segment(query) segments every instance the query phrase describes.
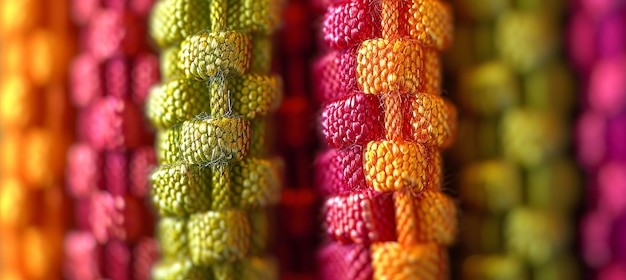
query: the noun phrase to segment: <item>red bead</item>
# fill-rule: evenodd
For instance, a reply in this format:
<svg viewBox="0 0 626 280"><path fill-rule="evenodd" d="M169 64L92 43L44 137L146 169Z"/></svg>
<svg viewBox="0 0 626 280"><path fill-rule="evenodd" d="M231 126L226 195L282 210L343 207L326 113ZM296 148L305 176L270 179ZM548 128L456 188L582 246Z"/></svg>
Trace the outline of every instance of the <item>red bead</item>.
<svg viewBox="0 0 626 280"><path fill-rule="evenodd" d="M353 94L358 90L356 69L357 67L357 48L348 48L341 51L334 51L321 58L313 64L313 82L316 87L315 90L316 97L319 101L324 102L333 101L344 96Z"/></svg>
<svg viewBox="0 0 626 280"><path fill-rule="evenodd" d="M380 101L377 96L360 93L342 98L325 106L321 119L323 131L322 131L328 145L335 148L345 148L356 144L363 145L368 142L382 139L384 135L383 118Z"/></svg>
<svg viewBox="0 0 626 280"><path fill-rule="evenodd" d="M134 148L141 144L147 132L146 131L142 113L140 108L132 102L113 97L106 97L99 100L82 112L79 125L79 133L81 137L95 148L99 150L124 150Z"/></svg>
<svg viewBox="0 0 626 280"><path fill-rule="evenodd" d="M335 242L331 242L323 247L318 254L318 261L320 270L319 275L321 280L342 280L346 279L361 280L370 280L373 276L373 270L371 264L371 257L369 247L361 244L340 244Z"/></svg>
<svg viewBox="0 0 626 280"><path fill-rule="evenodd" d="M347 194L330 197L326 202L324 208L324 212L326 223L326 231L331 238L342 243L348 243L371 244L372 242L391 241L396 240L395 229L395 210L393 202L393 197L391 193L377 193L370 191L360 191Z"/></svg>
<svg viewBox="0 0 626 280"><path fill-rule="evenodd" d="M81 231L79 232L72 232L67 235L64 246L65 254L64 263L65 261L64 274L65 278L73 280L86 279L102 279L102 264L103 262L102 249L98 244L95 238L90 233Z"/></svg>
<svg viewBox="0 0 626 280"><path fill-rule="evenodd" d="M76 144L69 149L67 157L68 158L67 173L67 185L69 193L76 198L86 198L103 186L103 181L102 172L103 160L101 154L89 145L83 144Z"/></svg>
<svg viewBox="0 0 626 280"><path fill-rule="evenodd" d="M355 0L346 2L328 8L326 12L322 29L324 36L324 40L331 49L342 49L355 46L367 39L381 37L381 20L380 15L376 15L376 11L380 11L380 2L368 0Z"/></svg>

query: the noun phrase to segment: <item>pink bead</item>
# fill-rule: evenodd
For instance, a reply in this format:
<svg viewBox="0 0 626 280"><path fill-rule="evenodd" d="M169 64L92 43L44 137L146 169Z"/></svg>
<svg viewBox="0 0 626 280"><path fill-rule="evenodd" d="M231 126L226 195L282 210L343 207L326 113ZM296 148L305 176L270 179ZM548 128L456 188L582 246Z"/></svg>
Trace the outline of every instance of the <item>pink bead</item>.
<svg viewBox="0 0 626 280"><path fill-rule="evenodd" d="M595 61L597 56L597 49L595 37L595 25L591 18L585 14L581 13L576 13L573 17L570 24L568 37L570 52L574 62L580 70L586 71L586 69L590 69Z"/></svg>
<svg viewBox="0 0 626 280"><path fill-rule="evenodd" d="M105 259L104 263L105 268L104 275L110 279L128 280L131 279L131 274L132 258L131 251L128 245L124 242L117 240L111 240L106 244L104 249L105 253Z"/></svg>
<svg viewBox="0 0 626 280"><path fill-rule="evenodd" d="M320 270L319 275L320 279L325 280L343 280L347 279L358 280L370 280L373 276L373 270L371 264L371 259L369 247L359 244L349 244L343 245L335 242L331 242L323 247L319 252L318 257L318 261Z"/></svg>
<svg viewBox="0 0 626 280"><path fill-rule="evenodd" d="M72 232L67 235L64 246L65 254L65 260L64 275L66 279L76 280L85 279L101 279L102 263L102 249L98 244L95 238L90 233L81 231L79 232Z"/></svg>
<svg viewBox="0 0 626 280"><path fill-rule="evenodd" d="M128 171L129 167L127 152L105 152L104 155L104 171L105 189L110 193L115 196L121 196L125 195L128 191L129 186L129 178Z"/></svg>
<svg viewBox="0 0 626 280"><path fill-rule="evenodd" d="M67 185L69 193L76 198L86 198L103 186L103 179L101 171L102 169L102 158L101 154L89 145L79 143L71 147L67 155L68 160L67 169Z"/></svg>
<svg viewBox="0 0 626 280"><path fill-rule="evenodd" d="M588 98L593 109L606 115L611 116L626 108L626 80L624 76L626 72L626 54L617 58L613 58L600 61L594 68L590 80Z"/></svg>
<svg viewBox="0 0 626 280"><path fill-rule="evenodd" d="M605 140L606 132L606 121L602 115L588 111L582 115L578 122L576 132L578 140L578 157L580 161L584 166L589 167L597 166L605 158L606 150L606 144Z"/></svg>
<svg viewBox="0 0 626 280"><path fill-rule="evenodd" d="M581 227L582 231L581 233L583 249L583 256L587 264L595 268L602 266L610 260L610 250L609 243L611 220L605 213L599 212L595 212L589 214L581 220Z"/></svg>
<svg viewBox="0 0 626 280"><path fill-rule="evenodd" d="M600 207L601 211L610 215L615 218L622 213L626 213L626 164L614 162L610 162L601 167L598 173L598 196L599 202L598 207Z"/></svg>
<svg viewBox="0 0 626 280"><path fill-rule="evenodd" d="M91 104L96 100L104 95L104 85L102 80L103 72L102 65L97 61L95 57L90 54L83 54L76 57L71 67L70 80L71 78L71 96L74 104L79 107L85 107Z"/></svg>

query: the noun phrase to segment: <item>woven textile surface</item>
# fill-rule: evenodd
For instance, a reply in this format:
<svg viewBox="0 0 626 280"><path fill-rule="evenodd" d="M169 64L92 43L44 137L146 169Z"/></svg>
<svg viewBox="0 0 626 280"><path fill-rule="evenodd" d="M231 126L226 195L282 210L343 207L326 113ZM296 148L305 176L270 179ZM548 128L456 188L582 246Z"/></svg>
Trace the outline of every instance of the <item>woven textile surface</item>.
<svg viewBox="0 0 626 280"><path fill-rule="evenodd" d="M581 178L574 162L568 155L570 122L575 102L574 81L561 49L563 38L561 23L566 10L564 1L483 1L459 0L454 2L457 18L456 40L446 63L455 86L454 94L459 106L459 140L452 150L451 158L456 170L456 178L463 214L458 258L454 267L459 279L577 279L582 275L573 250L575 226L572 219L580 196Z"/></svg>
<svg viewBox="0 0 626 280"><path fill-rule="evenodd" d="M68 13L69 1L49 1L27 0L20 1L4 0L0 2L0 279L62 279L63 237L71 222L69 200L63 189L65 177L64 170L65 154L72 140L72 109L69 104L66 77L75 42Z"/></svg>
<svg viewBox="0 0 626 280"><path fill-rule="evenodd" d="M577 138L577 153L579 162L585 169L588 178L585 192L587 199L587 210L582 219L580 227L583 259L593 272L593 279L622 279L626 277L626 211L626 145L626 84L623 77L626 72L626 1L580 1L571 1L572 15L569 25L568 44L572 60L580 77L582 94L580 100L582 111L577 123L575 134Z"/></svg>
<svg viewBox="0 0 626 280"><path fill-rule="evenodd" d="M156 228L157 239L163 254L152 272L153 279L270 279L278 277L277 261L268 252L270 230L268 206L276 204L280 196L280 171L281 161L268 155L266 135L269 128L268 115L276 110L282 95L282 81L278 76L270 74L272 51L272 35L279 25L282 0L226 0L212 1L190 0L161 0L156 2L150 16L149 34L160 49L161 83L151 89L147 99L146 114L157 131L156 141L157 167L151 175L152 200L161 217Z"/></svg>
<svg viewBox="0 0 626 280"><path fill-rule="evenodd" d="M74 58L69 75L72 102L76 109L76 134L78 138L67 154L67 190L75 200L75 229L65 237L64 279L150 279L150 270L158 255L158 247L153 237L153 215L146 200L149 195L148 173L154 168L156 159L152 143L154 138L142 113L148 91L159 79L157 56L151 52L145 35L147 28L147 16L154 1L148 0L118 1L87 1L77 0L72 2L71 16L79 30L80 38L79 54Z"/></svg>
<svg viewBox="0 0 626 280"><path fill-rule="evenodd" d="M316 161L317 186L325 198L322 213L324 220L325 244L317 255L321 279L447 279L449 274L447 248L455 239L457 231L457 215L455 202L441 191L443 182L441 150L452 145L456 128L456 109L441 93L441 67L439 52L448 48L452 42L452 10L448 4L438 0L384 0L380 1L355 0L351 1L314 1L314 5L325 11L321 25L322 54L314 63L312 72L317 98L322 104L320 119L321 132L327 146Z"/></svg>

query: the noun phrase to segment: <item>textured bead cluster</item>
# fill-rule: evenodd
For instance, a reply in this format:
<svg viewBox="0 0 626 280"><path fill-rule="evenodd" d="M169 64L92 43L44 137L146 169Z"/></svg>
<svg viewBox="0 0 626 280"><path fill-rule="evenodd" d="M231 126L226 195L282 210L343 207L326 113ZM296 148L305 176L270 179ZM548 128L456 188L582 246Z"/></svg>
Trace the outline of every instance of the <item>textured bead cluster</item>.
<svg viewBox="0 0 626 280"><path fill-rule="evenodd" d="M572 3L574 13L570 25L568 45L583 85L581 100L583 112L578 121L576 135L578 140L577 149L579 161L585 169L588 176L589 187L585 191L589 207L581 222L582 254L585 262L593 269L596 279L617 279L626 278L626 203L626 128L626 84L623 77L626 72L626 1L618 0L597 2L585 0Z"/></svg>
<svg viewBox="0 0 626 280"><path fill-rule="evenodd" d="M75 40L66 11L70 5L68 1L25 0L21 1L0 1L0 198L0 279L62 279L61 267L63 252L63 236L70 224L70 202L63 190L65 175L63 168L67 150L72 141L72 111L68 99L66 74L74 49Z"/></svg>
<svg viewBox="0 0 626 280"><path fill-rule="evenodd" d="M324 205L325 228L329 241L322 249L319 256L322 279L445 279L448 275L447 247L454 241L457 231L457 217L456 206L452 199L442 193L442 163L440 150L452 144L456 127L456 110L441 94L441 66L438 53L448 47L452 40L452 13L450 7L438 0L351 0L347 1L317 1L316 4L326 9L323 22L323 38L328 50L314 65L314 82L318 99L323 103L321 126L328 148L317 160L318 188L326 198Z"/></svg>
<svg viewBox="0 0 626 280"><path fill-rule="evenodd" d="M154 138L142 113L143 107L149 90L159 79L158 57L152 52L145 37L147 16L153 3L149 0L117 1L87 1L77 0L72 3L72 15L81 31L82 46L72 65L70 73L71 89L71 99L77 110L77 140L68 151L66 168L68 176L67 191L75 200L76 228L67 235L65 242L65 279L150 279L150 270L158 255L158 247L153 237L153 216L146 201L150 194L148 178L149 172L154 168L156 160L152 143Z"/></svg>
<svg viewBox="0 0 626 280"><path fill-rule="evenodd" d="M269 74L272 49L271 36L279 23L282 0L160 0L155 3L150 20L150 34L161 50L160 64L162 83L152 88L147 100L146 115L157 130L156 146L158 166L151 176L152 200L161 217L156 232L163 257L152 271L153 279L277 279L277 263L267 252L269 233L269 219L266 207L277 202L280 194L279 173L280 161L268 157L265 140L268 114L277 109L282 93L282 82L279 77Z"/></svg>
<svg viewBox="0 0 626 280"><path fill-rule="evenodd" d="M573 161L567 154L569 128L567 119L572 113L575 96L572 78L559 47L559 21L565 10L565 1L488 1L463 0L454 2L459 13L459 26L456 30L455 44L450 55L450 67L456 88L454 94L460 106L459 139L453 153L454 168L459 170L458 187L464 214L460 250L462 256L456 269L459 279L578 279L579 273L572 251L573 213L580 194L580 178Z"/></svg>

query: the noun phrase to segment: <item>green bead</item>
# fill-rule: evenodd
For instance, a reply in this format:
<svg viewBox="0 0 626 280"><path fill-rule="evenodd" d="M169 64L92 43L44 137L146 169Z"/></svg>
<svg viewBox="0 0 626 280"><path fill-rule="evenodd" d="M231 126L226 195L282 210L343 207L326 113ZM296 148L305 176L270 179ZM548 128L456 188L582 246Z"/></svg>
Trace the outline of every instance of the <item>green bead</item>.
<svg viewBox="0 0 626 280"><path fill-rule="evenodd" d="M167 260L181 259L189 254L186 228L188 219L177 217L162 217L157 224L156 229L156 236L160 245L161 255Z"/></svg>
<svg viewBox="0 0 626 280"><path fill-rule="evenodd" d="M240 118L212 118L204 120L192 120L184 122L180 129L180 147L181 157L184 162L192 164L208 164L208 165L242 160L247 154L250 145L251 133L250 121Z"/></svg>
<svg viewBox="0 0 626 280"><path fill-rule="evenodd" d="M230 210L226 211L210 211L194 214L190 218L187 226L188 230L188 237L190 256L193 263L200 266L226 262L234 262L242 259L247 256L250 249L250 240L251 236L250 223L246 213L238 210Z"/></svg>
<svg viewBox="0 0 626 280"><path fill-rule="evenodd" d="M153 203L163 216L186 216L196 212L205 211L210 210L211 204L210 187L211 189L211 172L210 168L197 166L197 165L174 164L159 166L151 175Z"/></svg>

